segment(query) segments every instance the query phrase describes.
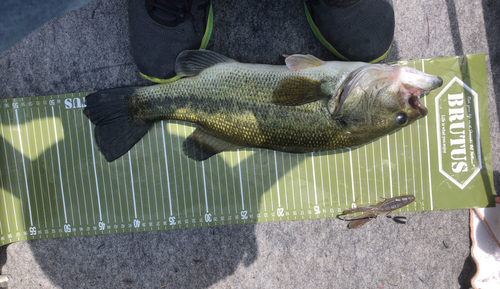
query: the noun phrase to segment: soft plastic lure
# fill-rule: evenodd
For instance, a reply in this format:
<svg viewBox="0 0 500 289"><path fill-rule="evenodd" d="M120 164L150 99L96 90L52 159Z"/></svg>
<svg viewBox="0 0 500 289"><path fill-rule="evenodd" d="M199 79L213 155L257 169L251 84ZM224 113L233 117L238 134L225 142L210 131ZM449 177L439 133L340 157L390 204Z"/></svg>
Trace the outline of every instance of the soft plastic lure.
<svg viewBox="0 0 500 289"><path fill-rule="evenodd" d="M384 200L375 205L369 205L346 210L341 214L337 216L340 220L349 221L348 228L353 229L358 228L362 226L378 216L381 213L386 213L388 214L393 211L401 208L415 201L415 195L406 195L390 198L384 198ZM405 223L405 217L392 217L393 220L399 223ZM341 216L357 213L359 212L365 212L361 215L352 217L343 217Z"/></svg>

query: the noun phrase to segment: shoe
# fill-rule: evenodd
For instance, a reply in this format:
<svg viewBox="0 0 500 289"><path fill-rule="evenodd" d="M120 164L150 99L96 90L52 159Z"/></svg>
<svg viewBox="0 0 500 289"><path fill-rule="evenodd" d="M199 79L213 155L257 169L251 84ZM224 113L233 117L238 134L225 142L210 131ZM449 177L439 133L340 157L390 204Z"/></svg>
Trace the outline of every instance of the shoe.
<svg viewBox="0 0 500 289"><path fill-rule="evenodd" d="M205 49L209 41L212 32L213 14L211 1L185 0L130 0L129 5L129 34L131 45L131 53L135 63L141 75L151 81L159 83L171 82L179 79L175 72L175 60L180 52L191 49Z"/></svg>
<svg viewBox="0 0 500 289"><path fill-rule="evenodd" d="M372 63L377 62L385 58L389 51L394 37L394 28L395 24L392 0L305 0L304 4L306 16L310 26L317 37L335 56L342 60L371 62Z"/></svg>

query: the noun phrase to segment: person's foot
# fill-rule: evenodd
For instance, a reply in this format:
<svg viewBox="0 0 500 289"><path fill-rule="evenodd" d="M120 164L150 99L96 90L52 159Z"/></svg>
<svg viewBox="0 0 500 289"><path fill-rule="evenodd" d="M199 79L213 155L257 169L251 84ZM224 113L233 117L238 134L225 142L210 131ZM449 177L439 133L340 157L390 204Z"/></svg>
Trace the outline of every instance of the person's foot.
<svg viewBox="0 0 500 289"><path fill-rule="evenodd" d="M131 52L135 63L142 76L154 82L169 82L177 79L175 72L175 61L180 51L192 49L204 49L208 43L212 30L213 16L211 3L207 0L130 0L129 5L129 33L131 45Z"/></svg>
<svg viewBox="0 0 500 289"><path fill-rule="evenodd" d="M392 0L305 0L304 5L307 19L314 33L323 44L336 56L342 60L360 61L369 62L377 62L383 59L388 53L393 40L395 21Z"/></svg>

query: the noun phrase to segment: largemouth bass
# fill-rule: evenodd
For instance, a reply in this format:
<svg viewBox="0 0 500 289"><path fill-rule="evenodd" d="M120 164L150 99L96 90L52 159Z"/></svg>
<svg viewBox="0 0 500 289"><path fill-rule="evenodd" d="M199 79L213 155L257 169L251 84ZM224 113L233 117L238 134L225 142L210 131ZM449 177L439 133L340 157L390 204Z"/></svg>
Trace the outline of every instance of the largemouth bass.
<svg viewBox="0 0 500 289"><path fill-rule="evenodd" d="M146 133L156 120L179 120L196 124L197 128L183 143L184 152L190 158L201 161L223 151L252 147L297 153L335 150L356 147L367 143L410 124L427 115L427 110L419 101L420 96L442 85L442 79L410 68L357 62L325 62L311 55L290 55L285 60L287 66L240 63L217 53L205 50L183 51L178 57L175 69L181 79L175 82L143 87L120 88L96 92L87 96L84 113L95 125L95 137L98 147L108 161L113 161L129 151Z"/></svg>

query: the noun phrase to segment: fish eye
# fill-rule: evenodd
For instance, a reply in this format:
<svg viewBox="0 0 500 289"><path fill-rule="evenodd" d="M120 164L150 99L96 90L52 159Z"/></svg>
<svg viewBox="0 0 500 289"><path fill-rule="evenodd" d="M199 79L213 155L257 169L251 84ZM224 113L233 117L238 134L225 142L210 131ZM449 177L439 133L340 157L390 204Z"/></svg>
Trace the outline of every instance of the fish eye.
<svg viewBox="0 0 500 289"><path fill-rule="evenodd" d="M407 115L405 113L401 113L397 115L395 121L397 125L405 125L408 121Z"/></svg>

